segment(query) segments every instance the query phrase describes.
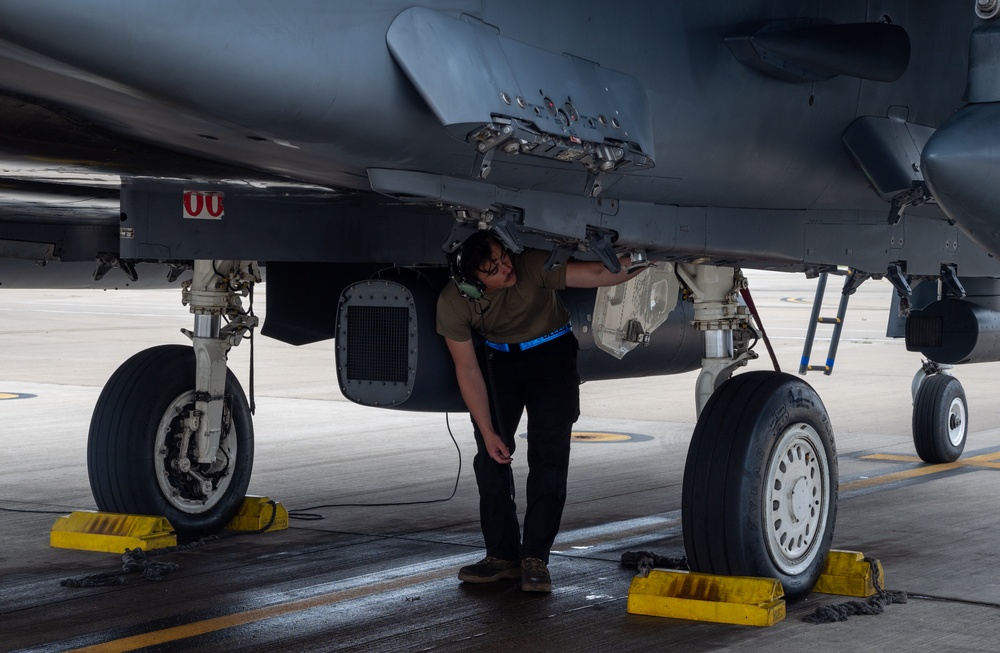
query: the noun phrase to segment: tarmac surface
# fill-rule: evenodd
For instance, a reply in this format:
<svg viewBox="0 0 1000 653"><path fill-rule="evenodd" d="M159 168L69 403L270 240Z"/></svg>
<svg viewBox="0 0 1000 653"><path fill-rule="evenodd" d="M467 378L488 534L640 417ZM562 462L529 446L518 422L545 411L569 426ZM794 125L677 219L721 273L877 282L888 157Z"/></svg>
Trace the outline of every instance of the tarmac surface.
<svg viewBox="0 0 1000 653"><path fill-rule="evenodd" d="M95 508L86 472L86 442L91 410L105 381L125 358L151 345L186 342L178 329L192 325L178 290L62 291L0 290L0 651L636 651L996 651L1000 637L1000 523L995 502L1000 489L1000 435L995 363L954 369L968 396L971 429L964 456L955 464L930 466L916 459L912 443L910 382L921 360L884 336L891 286L869 280L852 299L834 375L808 374L830 413L840 457L840 495L834 547L862 552L883 562L886 589L908 592L908 602L887 606L882 614L817 625L802 621L818 607L849 599L815 593L789 607L786 619L766 629L627 614L626 599L635 569L620 564L623 551L649 551L666 556L684 555L680 518L682 468L695 419L694 374L584 384L579 431L630 435L610 442L581 438L573 446L568 504L550 565L554 588L552 595L523 594L514 580L476 587L457 582L456 569L483 556L471 459L475 451L468 416L406 413L364 408L346 401L337 389L332 342L298 348L258 337L255 350L256 452L251 491L323 519L292 519L289 530L221 538L155 559L178 566L158 582L130 575L120 587L70 588L60 581L122 568L120 555L50 548L48 534L58 514ZM796 275L748 272L751 288L784 370L797 371L815 283ZM249 350L246 342L230 354L231 366L247 387ZM518 497L524 496L524 461L515 459ZM825 359L826 333L821 326L813 359ZM764 347L748 369L769 369ZM830 302L835 301L837 280L831 278ZM327 504L385 504L315 508Z"/></svg>

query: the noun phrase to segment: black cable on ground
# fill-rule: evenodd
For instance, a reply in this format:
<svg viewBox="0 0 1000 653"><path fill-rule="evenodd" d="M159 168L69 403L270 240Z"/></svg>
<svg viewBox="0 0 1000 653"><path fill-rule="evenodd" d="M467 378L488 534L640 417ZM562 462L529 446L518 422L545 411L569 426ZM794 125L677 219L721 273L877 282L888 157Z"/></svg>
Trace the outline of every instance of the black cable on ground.
<svg viewBox="0 0 1000 653"><path fill-rule="evenodd" d="M48 514L65 515L67 511L63 510L56 511L56 510L21 509L7 508L0 506L0 511L7 512L34 514Z"/></svg>
<svg viewBox="0 0 1000 653"><path fill-rule="evenodd" d="M948 597L907 592L908 599L924 600L941 602L956 603L967 605L990 608L1000 610L1000 603L973 600L954 597Z"/></svg>
<svg viewBox="0 0 1000 653"><path fill-rule="evenodd" d="M462 471L462 457L460 448L450 426L450 415L446 412L446 427L458 454L458 468L453 488L451 493L447 498L425 500L396 502L374 503L345 503L325 504L289 511L289 518L294 519L315 521L325 519L323 515L310 512L316 510L326 508L357 507L386 507L433 504L446 502L451 500L456 495Z"/></svg>

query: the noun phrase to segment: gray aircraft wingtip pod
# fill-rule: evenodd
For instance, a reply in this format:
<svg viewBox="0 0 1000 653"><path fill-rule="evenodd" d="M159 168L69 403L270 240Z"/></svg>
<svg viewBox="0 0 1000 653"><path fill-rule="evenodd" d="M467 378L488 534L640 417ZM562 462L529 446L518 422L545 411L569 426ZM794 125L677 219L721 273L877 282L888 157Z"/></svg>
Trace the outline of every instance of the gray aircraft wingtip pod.
<svg viewBox="0 0 1000 653"><path fill-rule="evenodd" d="M751 357L761 334L742 268L845 275L845 298L866 278L888 278L897 290L897 334L927 359L914 381L914 441L926 462L947 462L961 455L967 432L964 392L946 365L1000 360L996 322L1000 312L997 118L1000 38L992 0L923 3L887 0L870 16L869 3L701 2L626 3L507 0L353 3L251 0L204 2L5 0L0 15L0 287L130 286L177 283L194 317L191 347L156 347L125 362L103 391L90 428L89 474L100 510L164 515L184 534L208 533L227 523L249 483L254 437L245 394L225 363L227 351L258 326L242 300L264 274L269 286L265 334L296 344L336 338L340 389L358 403L412 410L451 410L461 406L445 346L434 330L434 301L448 279L446 254L472 232L492 229L514 252L526 247L550 250L549 268L576 257L618 267L621 253L657 267L647 286L570 297L584 378L615 378L702 370L695 388L700 413L684 474L683 521L688 559L701 572L778 577L791 599L808 593L820 571L833 534L839 476L832 428L819 396L803 379L778 372L733 373ZM155 471L137 475L135 463L152 455ZM378 343L363 336L376 326L389 329Z"/></svg>

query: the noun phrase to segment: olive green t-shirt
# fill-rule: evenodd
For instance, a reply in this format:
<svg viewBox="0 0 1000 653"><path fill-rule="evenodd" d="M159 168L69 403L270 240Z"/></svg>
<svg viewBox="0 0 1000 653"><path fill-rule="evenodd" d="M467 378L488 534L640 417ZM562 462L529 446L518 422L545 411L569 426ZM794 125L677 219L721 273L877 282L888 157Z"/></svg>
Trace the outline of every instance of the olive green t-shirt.
<svg viewBox="0 0 1000 653"><path fill-rule="evenodd" d="M439 334L452 340L465 342L470 339L474 330L493 342L510 344L529 341L556 330L569 322L569 314L555 291L565 288L566 266L558 266L546 272L543 267L549 253L541 250L526 249L520 254L512 255L512 263L517 279L514 286L485 293L480 299L471 301L462 297L454 283L449 283L441 293L437 305L436 329Z"/></svg>

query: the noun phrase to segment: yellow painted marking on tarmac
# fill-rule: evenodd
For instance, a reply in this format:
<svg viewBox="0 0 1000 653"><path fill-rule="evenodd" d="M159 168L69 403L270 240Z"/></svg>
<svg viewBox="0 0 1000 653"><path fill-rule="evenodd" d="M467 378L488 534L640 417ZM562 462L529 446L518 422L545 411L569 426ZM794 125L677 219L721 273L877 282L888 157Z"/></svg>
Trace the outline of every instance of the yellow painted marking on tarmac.
<svg viewBox="0 0 1000 653"><path fill-rule="evenodd" d="M960 465L995 467L995 461L1000 461L1000 452L994 452L992 453L960 459L951 464ZM923 461L917 456L911 455L878 454L873 454L860 457L864 460L877 460L897 462L906 462L919 463Z"/></svg>
<svg viewBox="0 0 1000 653"><path fill-rule="evenodd" d="M197 636L306 610L405 588L455 575L453 569L441 569L411 576L335 592L256 609L128 637L70 651L69 653L122 653Z"/></svg>
<svg viewBox="0 0 1000 653"><path fill-rule="evenodd" d="M1000 469L1000 463L994 462L1000 459L1000 452L996 452L959 460L951 463L936 464L859 480L840 485L840 491L848 491L867 488L875 486L953 470L965 467L973 467L995 469ZM871 454L860 458L864 460L899 462L922 462L919 457L887 454Z"/></svg>
<svg viewBox="0 0 1000 653"><path fill-rule="evenodd" d="M840 485L840 491L849 491L881 485L897 481L910 479L946 471L959 467L953 463L931 466L864 479L861 479Z"/></svg>
<svg viewBox="0 0 1000 653"><path fill-rule="evenodd" d="M609 442L628 441L632 439L631 435L620 433L596 432L580 432L574 431L571 436L572 442Z"/></svg>

